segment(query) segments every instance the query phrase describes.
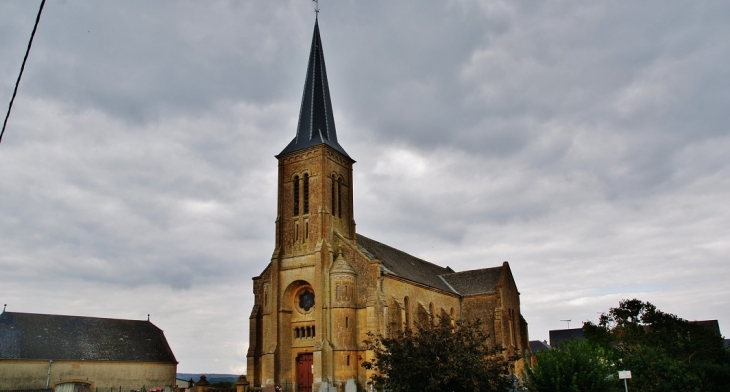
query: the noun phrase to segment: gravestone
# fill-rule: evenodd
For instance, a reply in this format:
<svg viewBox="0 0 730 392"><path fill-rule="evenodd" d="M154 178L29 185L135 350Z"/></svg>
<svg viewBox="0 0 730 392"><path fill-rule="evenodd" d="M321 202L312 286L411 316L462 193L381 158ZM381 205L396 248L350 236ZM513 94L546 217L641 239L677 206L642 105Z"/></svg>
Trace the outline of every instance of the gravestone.
<svg viewBox="0 0 730 392"><path fill-rule="evenodd" d="M337 390L335 386L331 386L327 383L329 382L322 382L320 385L319 392L337 392Z"/></svg>
<svg viewBox="0 0 730 392"><path fill-rule="evenodd" d="M353 378L349 378L346 383L345 390L345 392L357 392L357 386L354 379Z"/></svg>

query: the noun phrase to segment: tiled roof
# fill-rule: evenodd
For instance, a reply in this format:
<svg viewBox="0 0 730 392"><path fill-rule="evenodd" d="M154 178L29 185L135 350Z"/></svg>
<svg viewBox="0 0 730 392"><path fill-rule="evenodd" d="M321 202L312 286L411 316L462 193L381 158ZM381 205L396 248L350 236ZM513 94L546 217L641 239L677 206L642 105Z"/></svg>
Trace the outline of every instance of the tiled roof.
<svg viewBox="0 0 730 392"><path fill-rule="evenodd" d="M357 234L357 243L366 255L371 259L381 260L384 272L421 284L463 296L496 292L496 285L501 275L502 267L489 268L455 273L451 268L439 266L359 234Z"/></svg>
<svg viewBox="0 0 730 392"><path fill-rule="evenodd" d="M333 113L319 28L316 20L312 41L304 89L301 104L299 119L296 136L279 155L285 154L322 144L328 145L342 154L346 157L351 159L342 147L338 144Z"/></svg>
<svg viewBox="0 0 730 392"><path fill-rule="evenodd" d="M177 362L161 330L149 321L112 319L87 317L8 312L3 312L0 316L0 359L86 360L101 361L130 361L175 363Z"/></svg>
<svg viewBox="0 0 730 392"><path fill-rule="evenodd" d="M549 350L550 348L546 341L543 341L536 340L532 341L529 341L529 345L531 353L537 353L543 351Z"/></svg>
<svg viewBox="0 0 730 392"><path fill-rule="evenodd" d="M384 244L357 233L357 244L366 251L365 253L372 259L376 259L380 260L387 273L415 282L419 283L445 291L458 294L438 276L454 272L449 268L441 267Z"/></svg>
<svg viewBox="0 0 730 392"><path fill-rule="evenodd" d="M502 266L475 270L473 270L441 275L448 283L452 287L461 295L472 295L494 293L496 292L496 286L499 281L502 271Z"/></svg>

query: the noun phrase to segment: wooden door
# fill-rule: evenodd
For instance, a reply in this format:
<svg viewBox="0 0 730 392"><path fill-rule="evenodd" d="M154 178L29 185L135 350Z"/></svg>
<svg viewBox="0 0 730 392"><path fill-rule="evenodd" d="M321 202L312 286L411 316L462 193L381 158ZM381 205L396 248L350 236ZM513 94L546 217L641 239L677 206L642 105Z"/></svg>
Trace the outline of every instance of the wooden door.
<svg viewBox="0 0 730 392"><path fill-rule="evenodd" d="M297 378L298 392L312 392L313 374L312 370L313 366L313 353L305 353L303 354L299 354L297 358Z"/></svg>

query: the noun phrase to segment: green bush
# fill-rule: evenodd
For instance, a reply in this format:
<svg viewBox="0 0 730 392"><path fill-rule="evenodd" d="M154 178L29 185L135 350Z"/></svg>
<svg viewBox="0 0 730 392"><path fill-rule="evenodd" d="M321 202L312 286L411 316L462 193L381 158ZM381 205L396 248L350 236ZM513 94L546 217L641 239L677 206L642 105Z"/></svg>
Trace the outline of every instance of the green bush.
<svg viewBox="0 0 730 392"><path fill-rule="evenodd" d="M616 370L609 350L583 340L572 340L560 346L536 354L538 364L533 368L528 368L525 386L529 391L546 392L600 392L617 391L620 384L615 376Z"/></svg>
<svg viewBox="0 0 730 392"><path fill-rule="evenodd" d="M723 347L723 339L718 332L680 318L675 315L662 312L649 302L634 299L621 301L619 307L610 309L608 313L601 316L598 324L585 323L583 329L587 339L591 342L611 351L623 370L631 370L632 378L629 382L629 390L648 392L681 391L683 392L730 391L730 352Z"/></svg>
<svg viewBox="0 0 730 392"><path fill-rule="evenodd" d="M368 338L365 342L368 349L373 351L374 355L371 361L365 361L361 366L377 371L370 380L378 390L385 388L393 392L408 392L412 391L435 392L451 391L456 392L506 392L512 383L507 376L508 362L504 360L501 348L488 345L489 337L484 331L479 320L471 322L461 321L452 326L450 322L443 320L437 324L425 323L413 330L407 329L394 331L388 336L368 334Z"/></svg>

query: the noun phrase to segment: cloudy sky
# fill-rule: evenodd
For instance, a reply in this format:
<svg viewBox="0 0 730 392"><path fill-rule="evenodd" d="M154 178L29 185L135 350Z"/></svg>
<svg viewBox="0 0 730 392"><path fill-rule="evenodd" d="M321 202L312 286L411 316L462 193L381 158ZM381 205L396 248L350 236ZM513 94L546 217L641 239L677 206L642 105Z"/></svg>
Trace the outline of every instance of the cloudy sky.
<svg viewBox="0 0 730 392"><path fill-rule="evenodd" d="M420 257L459 270L492 267L508 259L520 291L531 339L548 339L548 330L579 326L627 298L640 298L687 319L718 319L723 333L730 331L730 129L730 4L725 1L397 1L321 0L320 25L340 143L355 160L355 215L359 232ZM12 311L139 319L148 317L165 332L184 372L244 373L252 295L251 278L261 272L273 254L277 164L275 157L294 136L314 20L313 5L309 0L255 1L112 1L48 0L0 150L0 301ZM8 104L40 2L26 0L0 1L0 105Z"/></svg>

